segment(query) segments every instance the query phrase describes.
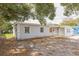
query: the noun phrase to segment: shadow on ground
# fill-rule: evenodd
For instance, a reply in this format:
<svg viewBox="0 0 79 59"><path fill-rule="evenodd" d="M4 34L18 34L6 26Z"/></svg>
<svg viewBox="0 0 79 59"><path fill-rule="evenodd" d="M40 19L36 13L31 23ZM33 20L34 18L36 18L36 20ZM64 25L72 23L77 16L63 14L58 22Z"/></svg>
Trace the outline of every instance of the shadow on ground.
<svg viewBox="0 0 79 59"><path fill-rule="evenodd" d="M14 38L8 40L2 39L4 40L0 40L0 55L3 56L72 56L79 55L79 40L76 40L63 37L52 37L54 36L50 37L38 38L34 39L20 40L18 41Z"/></svg>

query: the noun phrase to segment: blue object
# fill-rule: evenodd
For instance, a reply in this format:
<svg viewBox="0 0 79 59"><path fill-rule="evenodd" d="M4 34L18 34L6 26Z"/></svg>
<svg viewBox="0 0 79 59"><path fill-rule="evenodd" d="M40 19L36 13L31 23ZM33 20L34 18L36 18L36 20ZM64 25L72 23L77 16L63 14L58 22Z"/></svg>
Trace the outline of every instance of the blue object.
<svg viewBox="0 0 79 59"><path fill-rule="evenodd" d="M74 33L75 35L79 35L79 26L76 26L72 29L74 29Z"/></svg>

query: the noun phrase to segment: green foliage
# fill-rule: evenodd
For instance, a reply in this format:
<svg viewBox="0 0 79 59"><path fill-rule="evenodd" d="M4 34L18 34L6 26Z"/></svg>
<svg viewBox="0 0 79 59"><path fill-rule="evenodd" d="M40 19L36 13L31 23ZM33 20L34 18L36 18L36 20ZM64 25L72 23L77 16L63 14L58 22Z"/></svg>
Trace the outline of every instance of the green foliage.
<svg viewBox="0 0 79 59"><path fill-rule="evenodd" d="M19 21L24 21L26 19L24 18L29 18L30 12L31 7L29 5L25 4L11 3L13 4L5 3L1 3L0 6L0 32L7 33L5 32L10 32L12 30L12 26L9 22L14 20Z"/></svg>
<svg viewBox="0 0 79 59"><path fill-rule="evenodd" d="M47 17L52 20L55 16L55 8L53 3L47 3L41 4L43 3L37 3L39 4L34 4L35 6L36 17L41 23L45 23L45 17Z"/></svg>
<svg viewBox="0 0 79 59"><path fill-rule="evenodd" d="M12 30L12 27L11 24L9 23L10 21L16 20L16 21L23 21L29 18L37 18L39 20L41 24L47 24L45 22L47 22L45 21L45 17L48 17L49 19L53 19L55 15L55 8L54 8L54 4L53 3L48 4L48 3L44 3L44 4L40 3L39 4L25 4L25 3L23 4L23 3L11 3L11 4L10 3L2 3L0 4L0 32L7 33L10 32ZM33 12L31 12L31 10L33 8L35 9L35 12L34 13ZM33 6L30 5L33 5ZM34 7L33 7L34 6Z"/></svg>
<svg viewBox="0 0 79 59"><path fill-rule="evenodd" d="M65 11L64 15L69 16L73 14L76 14L77 16L79 9L79 3L63 3L60 5L64 6Z"/></svg>
<svg viewBox="0 0 79 59"><path fill-rule="evenodd" d="M0 37L6 38L7 39L15 37L15 35L11 34L0 34Z"/></svg>
<svg viewBox="0 0 79 59"><path fill-rule="evenodd" d="M12 25L10 23L6 22L5 22L2 27L3 34L4 33L8 33L12 32Z"/></svg>
<svg viewBox="0 0 79 59"><path fill-rule="evenodd" d="M11 20L19 20L19 22L22 18L24 21L25 18L26 16L27 18L30 12L31 7L26 4L17 4L19 3L13 4L14 3L11 4L7 3L3 3L1 4L0 5L0 16L1 16L6 20L10 21Z"/></svg>
<svg viewBox="0 0 79 59"><path fill-rule="evenodd" d="M0 31L3 33L11 33L12 31L12 25L8 22L4 22L0 27Z"/></svg>
<svg viewBox="0 0 79 59"><path fill-rule="evenodd" d="M32 4L27 4L23 3L25 4L21 3L10 3L12 4L6 3L1 3L0 6L0 17L1 15L4 19L1 20L10 21L14 20L19 21L24 21L26 19L30 18L30 17L35 19L36 17L41 23L45 23L45 17L48 17L49 19L53 19L55 15L55 11L54 4L52 3L46 3L42 4L44 3ZM34 14L33 12L31 12L31 8L32 10L34 8L35 10ZM33 6L30 5L34 5L34 7Z"/></svg>
<svg viewBox="0 0 79 59"><path fill-rule="evenodd" d="M77 26L78 22L77 23L77 19L71 19L73 20L68 19L70 20L64 20L61 24L61 25L70 26Z"/></svg>

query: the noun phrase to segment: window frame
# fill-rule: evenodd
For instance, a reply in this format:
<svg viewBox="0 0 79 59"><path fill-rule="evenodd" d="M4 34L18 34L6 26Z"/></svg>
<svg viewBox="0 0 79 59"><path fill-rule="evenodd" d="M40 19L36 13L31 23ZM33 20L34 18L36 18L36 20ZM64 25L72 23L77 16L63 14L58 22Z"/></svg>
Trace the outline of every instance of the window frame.
<svg viewBox="0 0 79 59"><path fill-rule="evenodd" d="M40 27L40 32L43 33L44 31L44 27Z"/></svg>
<svg viewBox="0 0 79 59"><path fill-rule="evenodd" d="M24 27L24 32L29 34L30 32L30 27Z"/></svg>

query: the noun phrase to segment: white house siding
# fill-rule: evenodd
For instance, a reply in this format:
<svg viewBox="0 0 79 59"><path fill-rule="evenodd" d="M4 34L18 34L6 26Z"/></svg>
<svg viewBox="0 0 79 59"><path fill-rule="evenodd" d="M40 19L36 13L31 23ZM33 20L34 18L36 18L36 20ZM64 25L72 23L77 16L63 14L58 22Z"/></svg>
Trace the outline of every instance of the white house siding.
<svg viewBox="0 0 79 59"><path fill-rule="evenodd" d="M59 35L61 36L65 36L65 28L59 28Z"/></svg>
<svg viewBox="0 0 79 59"><path fill-rule="evenodd" d="M16 34L15 32L17 39L20 39L21 37L21 33L22 35L21 31L22 29L20 24L15 25L17 26L16 29Z"/></svg>
<svg viewBox="0 0 79 59"><path fill-rule="evenodd" d="M73 31L72 27L68 26L66 26L65 29L65 36L72 36L73 35Z"/></svg>
<svg viewBox="0 0 79 59"><path fill-rule="evenodd" d="M18 40L19 39L23 39L32 38L39 37L48 36L52 35L53 32L49 32L49 28L51 27L47 26L44 26L44 32L40 32L40 27L42 26L38 25L34 25L24 24L17 24L17 36L16 34ZM25 27L30 27L30 33L25 33Z"/></svg>
<svg viewBox="0 0 79 59"><path fill-rule="evenodd" d="M36 37L52 36L52 35L58 36L59 35L62 36L63 34L64 36L70 36L73 35L73 29L70 27L69 26L66 26L62 28L62 27L57 27L57 26L41 26L41 25L36 25L36 24L26 24L24 23L24 24L22 23L19 24L17 23L17 26L14 26L14 28L15 30L14 30L14 34L16 34L17 39L28 39L28 38L36 38ZM25 33L25 27L29 27L30 28L30 33ZM44 28L44 32L40 32L40 29L42 27ZM52 32L49 31L50 28L52 27L53 30L52 30ZM15 27L17 28L15 29ZM69 30L69 33L68 30ZM16 30L16 29L18 29ZM16 32L16 33L15 33Z"/></svg>

